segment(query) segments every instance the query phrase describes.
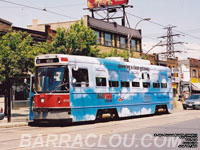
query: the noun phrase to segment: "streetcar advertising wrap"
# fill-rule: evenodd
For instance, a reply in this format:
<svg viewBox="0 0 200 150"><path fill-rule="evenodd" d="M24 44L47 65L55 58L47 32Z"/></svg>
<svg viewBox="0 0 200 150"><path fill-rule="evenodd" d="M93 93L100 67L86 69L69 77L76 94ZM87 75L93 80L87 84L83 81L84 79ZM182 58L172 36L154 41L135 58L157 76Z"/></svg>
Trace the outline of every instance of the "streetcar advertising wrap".
<svg viewBox="0 0 200 150"><path fill-rule="evenodd" d="M32 103L30 106L33 113L33 120L37 121L56 120L65 120L71 122L102 120L106 118L117 119L117 118L151 114L154 114L159 112L168 113L173 112L173 98L171 80L171 72L168 67L156 66L144 63L140 60L132 59L129 62L121 61L114 57L104 59L82 56L77 56L57 54L48 54L37 56L35 62L36 67L35 80L35 92Z"/></svg>

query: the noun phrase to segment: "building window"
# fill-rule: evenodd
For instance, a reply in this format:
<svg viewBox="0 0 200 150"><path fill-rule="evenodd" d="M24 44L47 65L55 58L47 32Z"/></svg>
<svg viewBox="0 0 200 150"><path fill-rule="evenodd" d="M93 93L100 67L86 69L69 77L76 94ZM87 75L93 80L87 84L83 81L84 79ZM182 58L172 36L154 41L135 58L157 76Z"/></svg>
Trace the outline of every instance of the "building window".
<svg viewBox="0 0 200 150"><path fill-rule="evenodd" d="M88 70L86 69L79 69L76 71L72 69L72 74L73 78L77 79L76 80L75 87L86 87L84 86L88 87L89 85Z"/></svg>
<svg viewBox="0 0 200 150"><path fill-rule="evenodd" d="M138 82L132 82L132 87L140 87L140 83Z"/></svg>
<svg viewBox="0 0 200 150"><path fill-rule="evenodd" d="M150 88L150 82L143 82L143 87L146 88Z"/></svg>
<svg viewBox="0 0 200 150"><path fill-rule="evenodd" d="M124 37L120 37L120 48L124 49L127 48L126 42L126 38Z"/></svg>
<svg viewBox="0 0 200 150"><path fill-rule="evenodd" d="M105 46L112 46L112 35L107 33L105 33L104 42L105 40Z"/></svg>
<svg viewBox="0 0 200 150"><path fill-rule="evenodd" d="M96 77L96 86L106 86L106 78L104 77Z"/></svg>
<svg viewBox="0 0 200 150"><path fill-rule="evenodd" d="M101 35L100 37L101 33L99 31L95 31L95 33L97 37L97 44L101 44Z"/></svg>
<svg viewBox="0 0 200 150"><path fill-rule="evenodd" d="M117 81L109 81L109 87L119 87L119 82Z"/></svg>
<svg viewBox="0 0 200 150"><path fill-rule="evenodd" d="M130 86L128 81L121 81L121 87L129 87Z"/></svg>
<svg viewBox="0 0 200 150"><path fill-rule="evenodd" d="M136 41L137 40L133 39L131 41L131 49L134 49L132 50L137 51Z"/></svg>
<svg viewBox="0 0 200 150"><path fill-rule="evenodd" d="M137 44L136 51L140 51L141 47L140 45L141 45L139 40L137 40Z"/></svg>
<svg viewBox="0 0 200 150"><path fill-rule="evenodd" d="M160 83L153 83L153 88L160 88Z"/></svg>
<svg viewBox="0 0 200 150"><path fill-rule="evenodd" d="M192 77L194 78L198 77L196 75L196 70L194 68L192 71Z"/></svg>

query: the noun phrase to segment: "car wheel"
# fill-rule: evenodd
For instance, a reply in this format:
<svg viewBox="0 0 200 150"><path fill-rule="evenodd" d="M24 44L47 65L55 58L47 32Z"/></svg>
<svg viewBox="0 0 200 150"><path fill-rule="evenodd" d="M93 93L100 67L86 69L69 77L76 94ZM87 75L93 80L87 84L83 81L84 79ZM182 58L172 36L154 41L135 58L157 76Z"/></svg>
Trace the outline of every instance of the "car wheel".
<svg viewBox="0 0 200 150"><path fill-rule="evenodd" d="M194 105L193 109L196 110L196 107Z"/></svg>
<svg viewBox="0 0 200 150"><path fill-rule="evenodd" d="M186 108L188 107L183 107L184 110L188 109Z"/></svg>

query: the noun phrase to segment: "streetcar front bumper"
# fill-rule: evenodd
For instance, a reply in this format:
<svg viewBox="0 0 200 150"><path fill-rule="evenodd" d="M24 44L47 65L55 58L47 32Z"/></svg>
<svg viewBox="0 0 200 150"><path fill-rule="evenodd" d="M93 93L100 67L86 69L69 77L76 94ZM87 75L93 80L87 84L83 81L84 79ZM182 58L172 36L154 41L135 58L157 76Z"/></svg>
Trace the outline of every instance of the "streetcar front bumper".
<svg viewBox="0 0 200 150"><path fill-rule="evenodd" d="M34 120L63 120L70 119L71 112L71 108L35 108L33 109L34 115Z"/></svg>

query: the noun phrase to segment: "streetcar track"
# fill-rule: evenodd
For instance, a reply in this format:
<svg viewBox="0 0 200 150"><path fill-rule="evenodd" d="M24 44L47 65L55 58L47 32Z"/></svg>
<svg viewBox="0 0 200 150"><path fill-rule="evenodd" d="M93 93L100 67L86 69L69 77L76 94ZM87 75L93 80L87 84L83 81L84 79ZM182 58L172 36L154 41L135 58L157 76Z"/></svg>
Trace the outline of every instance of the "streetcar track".
<svg viewBox="0 0 200 150"><path fill-rule="evenodd" d="M92 127L88 128L87 129L87 130L98 129L99 129L111 126L112 125L112 126L121 125L121 122L121 121L124 121L125 119L122 119L123 120L117 120L115 124L107 124L107 121L105 125L97 127L97 126ZM63 131L52 133L53 134L62 134L68 132L66 133L70 133L72 134L78 132L86 130L84 129L79 129L77 130L67 131ZM41 130L45 129L42 127L43 128L39 127L36 127L32 128L26 127L26 129L24 130L24 128L17 127L15 128L16 130L13 130L13 127L12 130L14 131L18 130L16 129L23 129L19 131L24 131L41 129ZM14 139L2 141L0 141L0 143L10 142L19 141L22 139L16 138ZM162 119L160 118L164 116L163 115L161 116L154 116L150 117L151 120L152 119L156 118L157 119ZM14 148L9 148L5 150L8 150L22 149L23 147L16 147ZM139 119L135 121L139 122L143 121L147 119L148 120L149 118L147 117L141 117L143 118L144 118L144 119L140 120ZM186 115L184 114L176 113L179 114L175 117L182 117ZM74 127L73 125L71 126L64 126L63 128L63 126L58 129L65 129L65 127ZM42 134L43 139L44 138L48 136L50 134ZM190 128L185 128L186 130L189 129L194 130L192 129L196 130L198 129ZM32 136L31 139L34 139L38 136ZM129 118L131 119L127 119L125 120L135 120L134 118ZM87 123L88 124L80 124L83 125L92 125ZM190 115L193 114L195 114L195 112L191 112L193 113L190 113ZM111 121L109 122L108 123L112 122L111 123L114 121ZM197 117L193 118L194 119L199 117ZM193 119L188 119L188 120L192 120ZM151 127L146 127L149 128L153 128ZM28 148L29 147L24 147L24 148ZM7 129L5 130L9 130L11 129ZM1 132L3 130L2 128ZM169 124L164 124L167 125ZM163 127L158 127L161 128ZM168 117L167 115L166 117ZM118 121L119 121L120 121L119 123ZM98 124L97 122L96 124ZM76 124L75 126L77 126ZM164 126L163 128L165 128ZM49 129L51 129L50 127ZM45 128L46 129L46 126Z"/></svg>

